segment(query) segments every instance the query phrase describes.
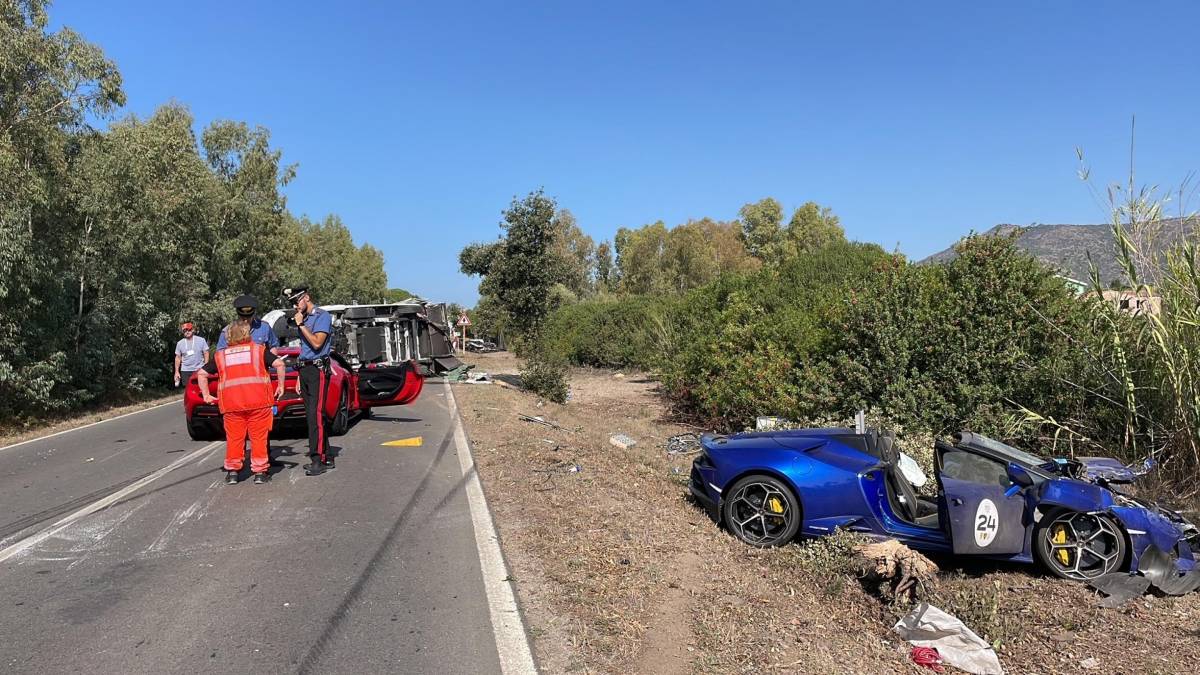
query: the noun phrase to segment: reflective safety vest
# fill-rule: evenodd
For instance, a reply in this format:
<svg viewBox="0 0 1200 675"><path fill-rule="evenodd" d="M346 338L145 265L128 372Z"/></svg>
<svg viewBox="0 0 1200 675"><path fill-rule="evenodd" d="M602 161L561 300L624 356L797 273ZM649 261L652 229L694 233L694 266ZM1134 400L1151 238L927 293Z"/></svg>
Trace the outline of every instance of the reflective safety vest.
<svg viewBox="0 0 1200 675"><path fill-rule="evenodd" d="M217 351L215 359L219 375L218 390L218 409L223 413L265 408L270 408L274 403L273 392L270 385L270 378L264 363L264 348L260 345L249 343L230 347Z"/></svg>

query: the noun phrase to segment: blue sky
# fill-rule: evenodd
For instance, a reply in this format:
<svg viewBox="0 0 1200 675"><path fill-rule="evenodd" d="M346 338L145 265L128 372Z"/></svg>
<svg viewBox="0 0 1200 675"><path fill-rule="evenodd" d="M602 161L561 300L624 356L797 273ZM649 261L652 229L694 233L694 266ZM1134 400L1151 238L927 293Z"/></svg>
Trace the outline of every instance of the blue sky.
<svg viewBox="0 0 1200 675"><path fill-rule="evenodd" d="M457 273L457 253L465 243L496 238L500 213L513 197L543 186L597 240L610 238L618 227L707 216L731 220L743 203L774 195L789 209L811 199L835 210L849 236L924 258L968 232L1001 223L1101 222L1107 215L1076 176L1075 147L1084 148L1099 184L1126 178L1130 117L1137 115L1138 172L1146 182L1174 185L1200 166L1198 3L1004 2L985 9L969 2L603 2L486 3L386 2L194 2L61 0L51 7L51 17L102 46L123 72L130 112L144 116L169 99L189 105L201 125L223 117L265 126L300 174L287 189L289 207L299 215L341 214L357 239L384 250L390 282L432 298L474 304L477 281Z"/></svg>

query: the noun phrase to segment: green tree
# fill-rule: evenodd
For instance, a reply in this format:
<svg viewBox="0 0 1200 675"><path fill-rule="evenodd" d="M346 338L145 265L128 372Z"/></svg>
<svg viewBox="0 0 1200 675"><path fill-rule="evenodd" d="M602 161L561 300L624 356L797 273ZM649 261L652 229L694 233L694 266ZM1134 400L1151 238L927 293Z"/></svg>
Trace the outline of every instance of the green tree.
<svg viewBox="0 0 1200 675"><path fill-rule="evenodd" d="M66 266L80 263L73 245L85 238L88 224L66 212L66 196L62 188L71 157L78 147L72 135L85 131L87 115L105 116L124 103L120 74L100 49L67 28L48 33L47 1L19 0L0 3L0 420L22 412L60 407L78 399L70 387L69 344L63 342L62 317L71 315L70 276L58 273Z"/></svg>
<svg viewBox="0 0 1200 675"><path fill-rule="evenodd" d="M493 263L499 255L503 253L503 241L485 243L475 243L469 244L462 249L459 254L460 271L469 276L477 276L484 277L489 273Z"/></svg>
<svg viewBox="0 0 1200 675"><path fill-rule="evenodd" d="M778 261L782 256L782 249L785 239L785 234L781 226L783 215L783 208L775 199L768 197L757 202L745 204L739 211L742 229L742 240L749 254L763 261Z"/></svg>
<svg viewBox="0 0 1200 675"><path fill-rule="evenodd" d="M310 276L304 260L321 260L311 280L326 301L372 301L383 297L387 284L381 252L370 246L355 246L345 225L334 217L319 225L298 221L288 214L281 190L294 174L294 167L284 166L266 130L231 121L214 122L197 140L193 115L181 104L164 105L147 118L126 117L101 133L87 126L88 119L108 116L124 103L119 72L101 51L68 29L49 33L45 2L34 0L0 1L0 423L73 406L112 393L137 390L164 381L179 320L187 318L210 336L230 318L232 297L248 291L272 299L284 283Z"/></svg>
<svg viewBox="0 0 1200 675"><path fill-rule="evenodd" d="M221 186L219 203L214 218L219 244L210 263L216 287L235 289L271 298L294 279L282 278L278 263L281 247L261 246L263 241L278 241L286 247L294 231L287 219L282 189L295 176L295 167L282 165L282 152L270 146L270 133L262 127L250 129L244 122L218 121L210 125L202 134L201 143L206 161Z"/></svg>
<svg viewBox="0 0 1200 675"><path fill-rule="evenodd" d="M356 245L349 229L337 215L329 215L319 224L304 218L297 220L300 248L299 255L288 262L290 268L284 276L305 281L311 285L320 303L355 304L381 302L387 293L387 277L383 270L383 257L381 252L371 244Z"/></svg>
<svg viewBox="0 0 1200 675"><path fill-rule="evenodd" d="M813 251L840 241L845 241L845 235L838 217L829 209L810 201L795 210L788 224L786 235L791 254Z"/></svg>
<svg viewBox="0 0 1200 675"><path fill-rule="evenodd" d="M669 290L669 282L663 266L663 259L666 249L668 234L668 229L661 220L637 229L619 228L614 239L616 255L616 264L619 271L621 292L632 294L646 294L661 293Z"/></svg>
<svg viewBox="0 0 1200 675"><path fill-rule="evenodd" d="M503 215L502 229L505 233L502 246L494 256L481 284L481 294L494 296L507 317L508 326L519 335L534 339L551 308L550 290L558 282L559 262L554 251L556 203L539 189L520 200L515 198Z"/></svg>
<svg viewBox="0 0 1200 675"><path fill-rule="evenodd" d="M576 298L588 297L595 292L592 274L596 249L594 241L579 228L575 218L569 210L560 209L554 218L551 251L558 267L557 282L566 288Z"/></svg>
<svg viewBox="0 0 1200 675"><path fill-rule="evenodd" d="M383 298L383 302L391 303L402 302L412 297L415 297L415 294L402 288L388 288L385 292Z"/></svg>
<svg viewBox="0 0 1200 675"><path fill-rule="evenodd" d="M595 281L597 292L606 293L615 290L618 279L613 258L612 247L609 242L605 241L597 245L595 257Z"/></svg>

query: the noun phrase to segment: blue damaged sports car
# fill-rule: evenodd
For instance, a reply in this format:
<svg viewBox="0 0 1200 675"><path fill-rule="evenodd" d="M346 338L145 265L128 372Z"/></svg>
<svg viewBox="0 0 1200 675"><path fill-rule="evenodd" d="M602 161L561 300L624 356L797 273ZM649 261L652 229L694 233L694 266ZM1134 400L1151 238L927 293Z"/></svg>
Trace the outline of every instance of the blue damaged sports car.
<svg viewBox="0 0 1200 675"><path fill-rule="evenodd" d="M901 455L893 434L837 428L759 432L730 435L705 435L691 472L690 491L718 522L747 544L762 547L786 544L798 535L821 536L841 529L897 539L914 549L1021 562L1038 562L1059 577L1085 581L1121 571L1138 572L1140 562L1154 560L1160 575L1167 569L1200 585L1200 570L1194 558L1200 551L1200 531L1176 512L1122 492L1118 486L1131 482L1138 474L1115 460L1102 458L1046 459L968 431L955 436L954 443L936 442L936 498L919 495L901 469Z"/></svg>

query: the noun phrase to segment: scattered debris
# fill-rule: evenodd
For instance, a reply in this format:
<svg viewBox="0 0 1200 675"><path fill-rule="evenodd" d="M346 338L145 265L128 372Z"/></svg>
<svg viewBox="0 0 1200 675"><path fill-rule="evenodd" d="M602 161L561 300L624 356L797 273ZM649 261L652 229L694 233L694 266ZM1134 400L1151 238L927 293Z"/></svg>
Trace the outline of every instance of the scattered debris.
<svg viewBox="0 0 1200 675"><path fill-rule="evenodd" d="M538 424L561 431L572 432L572 430L566 428L552 421L547 420L540 416L532 416L524 414L518 414L518 419Z"/></svg>
<svg viewBox="0 0 1200 675"><path fill-rule="evenodd" d="M460 382L467 379L469 371L475 367L473 364L463 364L446 371L443 375L448 382Z"/></svg>
<svg viewBox="0 0 1200 675"><path fill-rule="evenodd" d="M618 372L613 375L614 380L615 379L622 379L626 376L622 373Z"/></svg>
<svg viewBox="0 0 1200 675"><path fill-rule="evenodd" d="M1090 657L1080 662L1080 668L1087 670L1092 670L1099 669L1100 667L1099 661L1094 657Z"/></svg>
<svg viewBox="0 0 1200 675"><path fill-rule="evenodd" d="M84 460L85 463L96 461L94 457L89 457Z"/></svg>
<svg viewBox="0 0 1200 675"><path fill-rule="evenodd" d="M609 441L611 445L615 446L622 449L627 450L637 445L636 440L625 434L618 433L610 435Z"/></svg>
<svg viewBox="0 0 1200 675"><path fill-rule="evenodd" d="M976 675L1003 675L1003 670L993 649L958 619L926 602L922 602L896 624L893 629L914 646L935 648L944 663Z"/></svg>
<svg viewBox="0 0 1200 675"><path fill-rule="evenodd" d="M580 473L584 468L573 461L569 462L561 461L542 469L529 469L534 473L544 474L543 480L533 488L535 491L542 492L553 490L557 487L553 481L554 475L560 473Z"/></svg>
<svg viewBox="0 0 1200 675"><path fill-rule="evenodd" d="M780 417L768 416L760 416L756 418L755 431L765 431L774 429L788 422L786 419Z"/></svg>
<svg viewBox="0 0 1200 675"><path fill-rule="evenodd" d="M880 595L889 600L907 602L928 596L936 583L937 565L923 555L911 549L893 538L882 541L862 544L853 548L858 556L857 565L860 574L868 580L878 582Z"/></svg>
<svg viewBox="0 0 1200 675"><path fill-rule="evenodd" d="M1175 557L1167 553L1152 543L1143 553L1139 560L1138 567L1140 573L1150 580L1151 586L1167 595L1176 596L1184 595L1200 588L1200 570L1194 567L1185 573L1180 573Z"/></svg>
<svg viewBox="0 0 1200 675"><path fill-rule="evenodd" d="M666 451L668 456L688 455L700 452L700 444L699 437L693 433L683 433L668 438L665 445Z"/></svg>
<svg viewBox="0 0 1200 675"><path fill-rule="evenodd" d="M423 444L423 436L416 436L407 438L399 439L382 443L381 446L394 447L421 447Z"/></svg>
<svg viewBox="0 0 1200 675"><path fill-rule="evenodd" d="M1098 602L1099 606L1112 609L1120 607L1133 598L1140 597L1149 589L1150 579L1137 574L1113 573L1101 576L1088 582L1089 586L1107 595Z"/></svg>
<svg viewBox="0 0 1200 675"><path fill-rule="evenodd" d="M461 382L468 384L492 384L493 381L487 372L480 372L478 373L473 373L466 378Z"/></svg>
<svg viewBox="0 0 1200 675"><path fill-rule="evenodd" d="M1131 599L1142 596L1150 587L1168 596L1184 595L1200 588L1200 569L1195 568L1181 574L1174 559L1152 543L1140 557L1137 573L1109 573L1088 581L1089 586L1105 594L1098 604L1106 608L1119 608Z"/></svg>
<svg viewBox="0 0 1200 675"><path fill-rule="evenodd" d="M928 668L937 672L944 672L941 656L935 648L914 646L910 653L910 658L916 664Z"/></svg>

